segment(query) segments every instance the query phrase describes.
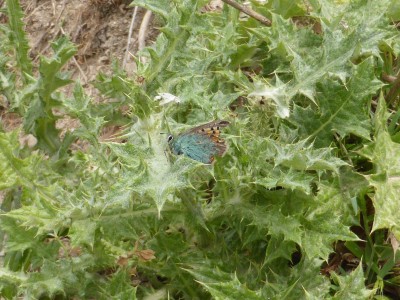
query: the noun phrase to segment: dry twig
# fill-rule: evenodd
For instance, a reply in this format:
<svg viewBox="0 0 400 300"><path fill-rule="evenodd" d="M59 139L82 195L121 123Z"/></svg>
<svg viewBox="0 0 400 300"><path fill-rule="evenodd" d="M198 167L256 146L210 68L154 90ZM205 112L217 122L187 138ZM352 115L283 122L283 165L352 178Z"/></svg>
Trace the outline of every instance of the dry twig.
<svg viewBox="0 0 400 300"><path fill-rule="evenodd" d="M144 49L145 45L145 41L147 29L149 25L152 14L152 12L148 10L147 10L142 20L139 31L138 40L138 49L139 51Z"/></svg>
<svg viewBox="0 0 400 300"><path fill-rule="evenodd" d="M383 73L381 77L382 81L389 82L387 83L392 83L396 81L397 77Z"/></svg>
<svg viewBox="0 0 400 300"><path fill-rule="evenodd" d="M148 10L147 10L144 16L143 17L139 30L138 39L138 51L140 51L144 49L145 45L145 41L147 29L149 25L152 14L152 12ZM144 61L144 57L141 59L143 63Z"/></svg>
<svg viewBox="0 0 400 300"><path fill-rule="evenodd" d="M122 65L123 68L125 68L127 61L129 52L130 44L131 44L133 28L135 23L136 16L137 14L138 8L139 7L135 6L131 21L131 22L129 30L127 42L126 49Z"/></svg>
<svg viewBox="0 0 400 300"><path fill-rule="evenodd" d="M400 88L400 74L399 74L393 83L391 88L385 98L386 101L388 106L390 106L394 102L396 98L399 94Z"/></svg>
<svg viewBox="0 0 400 300"><path fill-rule="evenodd" d="M237 1L229 0L222 0L222 1L231 6L246 14L262 23L263 24L267 26L271 26L272 24L271 20L256 12L250 8L236 2Z"/></svg>

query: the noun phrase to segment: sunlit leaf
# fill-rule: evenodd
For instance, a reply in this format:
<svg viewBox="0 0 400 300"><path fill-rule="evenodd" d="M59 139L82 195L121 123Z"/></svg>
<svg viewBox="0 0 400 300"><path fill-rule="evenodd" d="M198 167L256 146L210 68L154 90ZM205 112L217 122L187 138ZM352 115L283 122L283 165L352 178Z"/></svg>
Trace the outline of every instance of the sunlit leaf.
<svg viewBox="0 0 400 300"><path fill-rule="evenodd" d="M373 142L369 145L364 147L360 153L369 159L374 165L374 173L366 177L375 189L375 193L372 198L374 203L375 211L373 230L381 228L387 228L391 229L398 239L400 236L400 226L399 222L400 214L400 196L398 192L400 188L400 162L398 158L400 154L400 145L392 141L387 129L387 113L384 99L380 97L377 110L375 114L375 132Z"/></svg>

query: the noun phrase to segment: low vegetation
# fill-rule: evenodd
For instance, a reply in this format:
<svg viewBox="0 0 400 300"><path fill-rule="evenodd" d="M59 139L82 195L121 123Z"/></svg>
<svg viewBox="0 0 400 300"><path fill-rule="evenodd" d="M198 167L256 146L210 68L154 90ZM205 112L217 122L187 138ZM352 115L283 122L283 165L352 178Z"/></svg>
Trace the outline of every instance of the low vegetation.
<svg viewBox="0 0 400 300"><path fill-rule="evenodd" d="M22 297L29 299L243 299L389 299L399 297L400 182L399 35L400 6L396 0L370 1L252 1L252 9L273 21L270 28L226 5L218 11L201 10L207 1L138 0L133 3L154 12L162 25L156 42L138 54L136 75L128 77L116 61L112 77L101 73L93 84L107 101L98 101L89 97L78 81L73 81L63 69L76 52L76 47L65 37L52 42L53 56L42 56L37 65L31 61L19 3L15 0L7 0L4 11L9 21L0 27L0 83L2 115L13 113L22 119L21 127L11 131L0 127L0 188L2 192L0 236L3 258L0 273L0 295L7 300ZM178 134L192 127L217 119L231 122L221 134L229 146L227 153L209 166L169 152L166 133ZM66 116L78 122L79 127L62 134L55 124ZM110 126L122 128L113 138L103 139L101 134ZM160 101L155 98L163 92L176 96ZM22 143L21 136L34 137L35 143Z"/></svg>

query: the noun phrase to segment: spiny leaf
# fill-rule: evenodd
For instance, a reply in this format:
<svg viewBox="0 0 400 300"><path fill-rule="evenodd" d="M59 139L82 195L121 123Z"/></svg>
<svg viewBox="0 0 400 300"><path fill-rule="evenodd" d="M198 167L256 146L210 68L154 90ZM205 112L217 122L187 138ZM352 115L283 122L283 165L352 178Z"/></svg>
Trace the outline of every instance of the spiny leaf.
<svg viewBox="0 0 400 300"><path fill-rule="evenodd" d="M369 129L370 125L367 107L371 97L383 84L375 78L373 70L373 59L367 59L357 66L353 66L353 75L351 80L344 85L335 80L327 78L324 83L318 86L319 97L317 103L319 107L318 109L310 107L304 108L295 105L294 112L294 119L302 136L311 139L316 139L316 144L320 146L327 146L331 143L332 137L332 133L336 132L343 137L351 133L369 140Z"/></svg>
<svg viewBox="0 0 400 300"><path fill-rule="evenodd" d="M285 55L291 57L291 65L293 73L292 81L285 83L285 89L279 81L266 89L275 93L263 93L273 95L272 100L279 99L279 106L288 108L292 99L298 94L302 94L315 103L316 84L327 77L334 77L338 79L344 84L351 75L349 67L351 59L365 55L374 55L379 58L378 41L392 38L396 35L387 24L383 16L386 11L385 5L359 2L350 9L337 10L336 6L328 8L330 18L337 18L351 25L352 30L348 31L338 22L327 24L323 23L323 36L319 37L306 29L297 30L294 25L273 14L273 27L269 29L253 30L255 34L261 38L269 41L271 51L286 51ZM356 13L366 14L366 18L355 17ZM278 111L280 118L289 116ZM380 87L373 83L372 87L376 89ZM359 52L354 52L359 48ZM250 94L252 91L249 86ZM368 30L372 29L373 33Z"/></svg>
<svg viewBox="0 0 400 300"><path fill-rule="evenodd" d="M398 192L400 188L400 162L398 158L400 155L400 145L392 141L387 129L387 112L385 102L382 95L379 100L374 122L375 128L374 141L359 152L374 164L374 170L373 174L366 176L370 183L375 189L375 193L372 197L375 209L375 215L373 229L388 228L393 231L397 238L400 238L400 196Z"/></svg>
<svg viewBox="0 0 400 300"><path fill-rule="evenodd" d="M360 239L349 229L353 222L351 206L348 199L344 198L341 192L336 188L330 186L320 185L318 194L315 198L315 202L311 203L312 209L306 212L302 224L304 229L301 244L304 249L304 253L311 258L320 257L327 260L329 255L332 251L332 244L336 241L340 240L345 241L356 241Z"/></svg>
<svg viewBox="0 0 400 300"><path fill-rule="evenodd" d="M142 197L150 197L155 203L159 212L160 213L166 201L172 201L176 191L182 190L192 186L188 178L189 174L197 169L201 164L183 157L179 158L173 165L169 162L165 152L167 145L165 138L160 134L156 127L159 126L159 119L153 119L153 122L138 122L134 133L139 135L130 143L124 145L112 143L107 143L111 150L118 156L120 160L126 167L121 175L121 179L112 189L116 191L124 191L126 196L133 192L137 193ZM143 136L148 135L148 143L138 136ZM135 141L141 142L142 146L138 147Z"/></svg>
<svg viewBox="0 0 400 300"><path fill-rule="evenodd" d="M349 274L345 276L340 276L336 273L332 273L333 280L337 282L339 286L339 290L335 294L333 298L338 300L341 299L353 299L358 300L367 299L371 297L375 294L375 290L371 290L366 288L364 282L365 278L363 272L362 264L360 263L356 269Z"/></svg>
<svg viewBox="0 0 400 300"><path fill-rule="evenodd" d="M296 189L301 190L307 193L311 193L311 183L318 180L314 177L311 172L303 172L306 171L314 171L318 173L331 172L337 173L340 167L346 165L345 162L333 156L332 150L328 148L314 149L312 145L307 145L307 141L303 140L296 143L288 144L280 143L271 139L259 138L253 138L247 145L247 154L257 161L252 170L256 175L256 170L260 170L254 182L268 188L273 188L278 186L294 190Z"/></svg>
<svg viewBox="0 0 400 300"><path fill-rule="evenodd" d="M39 161L38 157L32 156L23 159L18 157L17 155L19 147L18 136L18 131L7 133L0 133L0 190L21 185L29 188L33 188L33 183L36 177L34 170L38 167Z"/></svg>
<svg viewBox="0 0 400 300"><path fill-rule="evenodd" d="M108 299L123 300L130 300L128 299L136 300L136 293L137 287L131 286L129 277L130 279L131 274L124 270L120 270L116 272L105 286L101 288L102 291L101 296Z"/></svg>
<svg viewBox="0 0 400 300"><path fill-rule="evenodd" d="M21 102L28 107L23 109L25 114L24 123L24 129L28 132L33 134L38 140L38 147L52 154L56 153L62 142L60 142L59 133L56 127L56 118L53 113L53 109L59 100L54 92L59 88L68 84L71 82L68 75L61 73L61 69L71 57L75 54L76 50L75 46L65 37L63 37L53 43L54 55L50 58L42 57L39 68L40 76L37 80L32 80L32 83L23 89L19 96L21 98Z"/></svg>
<svg viewBox="0 0 400 300"><path fill-rule="evenodd" d="M319 171L331 171L338 173L340 167L341 167L347 164L340 159L333 156L329 148L314 149L312 144L307 147L307 141L303 140L293 144L280 145L271 141L272 150L269 157L266 159L274 159L275 167L280 165L298 170Z"/></svg>
<svg viewBox="0 0 400 300"><path fill-rule="evenodd" d="M23 272L13 272L5 268L2 268L0 271L0 280L3 284L7 282L13 285L19 284L25 281L26 281L27 277Z"/></svg>
<svg viewBox="0 0 400 300"><path fill-rule="evenodd" d="M283 16L284 18L288 18L296 16L300 16L305 14L305 8L304 2L296 0L272 0L262 4L274 13Z"/></svg>
<svg viewBox="0 0 400 300"><path fill-rule="evenodd" d="M205 266L193 265L191 269L183 269L195 277L199 283L205 287L215 299L260 299L264 299L261 295L260 291L253 291L240 282L237 277L232 274L226 273L220 270L211 270Z"/></svg>
<svg viewBox="0 0 400 300"><path fill-rule="evenodd" d="M30 76L32 73L32 63L28 55L29 47L28 41L25 33L23 29L24 23L22 22L23 14L20 4L18 0L6 0L6 7L8 11L8 15L10 27L10 42L14 45L16 53L16 60L21 71L21 74L26 82L29 82Z"/></svg>
<svg viewBox="0 0 400 300"><path fill-rule="evenodd" d="M331 286L328 278L320 276L320 268L323 260L316 258L310 259L306 257L302 259L299 263L291 268L288 273L281 274L273 273L269 274L264 288L263 289L263 294L265 298L284 299L329 299L330 288Z"/></svg>

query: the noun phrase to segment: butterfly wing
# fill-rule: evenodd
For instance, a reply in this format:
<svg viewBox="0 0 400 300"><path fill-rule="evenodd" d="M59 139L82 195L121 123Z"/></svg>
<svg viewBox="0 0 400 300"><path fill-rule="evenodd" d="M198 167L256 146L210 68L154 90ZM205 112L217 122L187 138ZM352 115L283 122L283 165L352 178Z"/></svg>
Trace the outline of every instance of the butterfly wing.
<svg viewBox="0 0 400 300"><path fill-rule="evenodd" d="M193 128L183 134L194 133L204 134L211 135L215 135L219 136L220 132L220 129L225 127L229 125L231 123L230 122L223 120L216 120Z"/></svg>
<svg viewBox="0 0 400 300"><path fill-rule="evenodd" d="M183 154L193 159L208 164L213 162L215 155L222 156L225 152L227 147L224 140L220 139L220 129L227 126L230 124L228 121L218 120L193 128L179 136L178 137L174 144L175 152L177 154Z"/></svg>
<svg viewBox="0 0 400 300"><path fill-rule="evenodd" d="M212 162L214 158L214 156L218 154L218 149L214 143L209 137L201 135L193 134L184 134L186 135L179 136L176 142L176 146L179 148L179 152L176 154L182 154L195 160L203 163L208 164Z"/></svg>

